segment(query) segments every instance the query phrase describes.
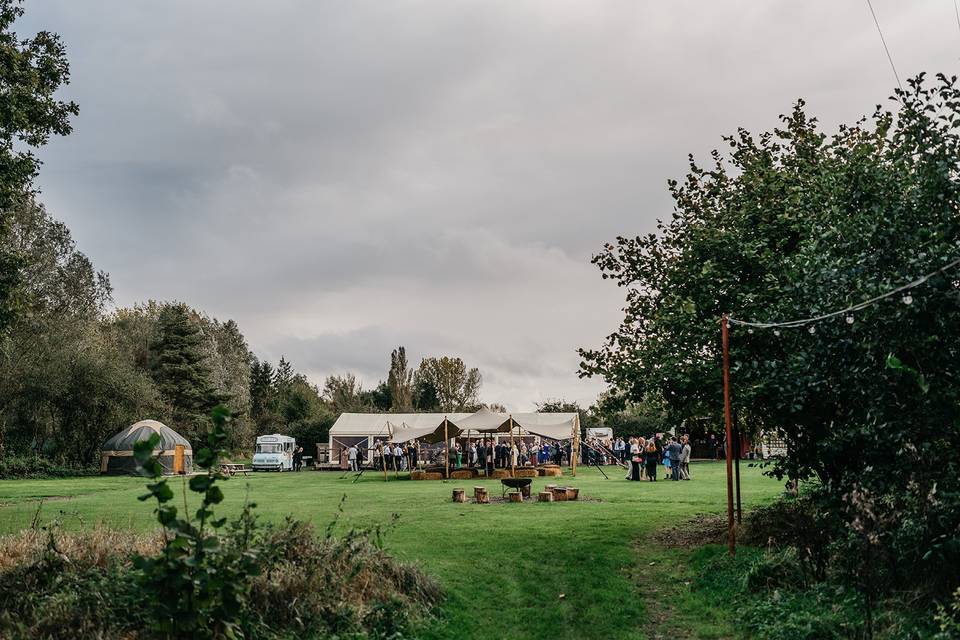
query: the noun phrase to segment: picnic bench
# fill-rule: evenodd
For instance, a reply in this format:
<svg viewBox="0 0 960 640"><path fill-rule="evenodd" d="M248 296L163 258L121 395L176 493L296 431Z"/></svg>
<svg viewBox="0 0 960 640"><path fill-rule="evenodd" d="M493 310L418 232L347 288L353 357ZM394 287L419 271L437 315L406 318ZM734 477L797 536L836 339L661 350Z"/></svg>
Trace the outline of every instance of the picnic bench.
<svg viewBox="0 0 960 640"><path fill-rule="evenodd" d="M246 477L249 471L249 470L244 463L221 463L218 470L225 475L230 476L242 473Z"/></svg>

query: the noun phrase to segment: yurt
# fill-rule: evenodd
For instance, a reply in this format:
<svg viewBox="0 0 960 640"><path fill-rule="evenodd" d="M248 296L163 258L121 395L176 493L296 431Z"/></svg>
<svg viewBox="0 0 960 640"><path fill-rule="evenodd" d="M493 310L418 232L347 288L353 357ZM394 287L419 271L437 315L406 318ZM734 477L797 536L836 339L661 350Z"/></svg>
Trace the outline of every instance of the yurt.
<svg viewBox="0 0 960 640"><path fill-rule="evenodd" d="M101 458L101 473L114 475L131 474L137 473L133 450L136 442L148 440L153 433L159 434L160 441L154 452L163 468L165 475L192 472L192 447L189 441L171 428L155 420L143 420L118 433L106 441L102 447Z"/></svg>

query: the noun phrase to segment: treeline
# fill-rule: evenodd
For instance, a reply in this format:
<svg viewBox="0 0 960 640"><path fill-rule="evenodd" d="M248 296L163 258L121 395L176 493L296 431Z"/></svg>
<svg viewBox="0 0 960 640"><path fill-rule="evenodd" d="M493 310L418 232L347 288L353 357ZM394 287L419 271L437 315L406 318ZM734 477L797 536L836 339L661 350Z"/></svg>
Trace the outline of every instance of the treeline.
<svg viewBox="0 0 960 640"><path fill-rule="evenodd" d="M171 426L192 441L198 441L209 427L207 416L215 405L224 404L233 414L227 447L236 451L250 450L256 435L281 431L308 446L326 439L329 428L342 411L472 411L484 405L479 400L482 374L454 356L424 358L416 369L409 367L404 346L392 352L386 380L366 390L352 373L328 377L318 389L284 357L275 365L254 356L236 322L219 320L179 302L154 302L110 311L112 292L108 274L97 270L77 247L66 225L54 219L34 197L20 199L13 210L2 248L21 259L20 310L4 335L0 372L0 455L31 455L66 464L90 465L96 462L101 444L112 434L139 419L155 418Z"/></svg>

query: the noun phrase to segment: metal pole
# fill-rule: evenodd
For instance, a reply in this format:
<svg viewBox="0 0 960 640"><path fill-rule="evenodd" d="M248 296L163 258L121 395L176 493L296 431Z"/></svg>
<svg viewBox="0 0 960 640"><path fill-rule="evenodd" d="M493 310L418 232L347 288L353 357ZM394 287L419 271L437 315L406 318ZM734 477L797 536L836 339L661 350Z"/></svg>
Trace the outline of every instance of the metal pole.
<svg viewBox="0 0 960 640"><path fill-rule="evenodd" d="M512 413L509 417L510 435L510 448L511 470L511 477L515 477L515 459L513 451L514 447L514 436L513 431L514 425L512 417Z"/></svg>
<svg viewBox="0 0 960 640"><path fill-rule="evenodd" d="M445 478L449 478L449 448L448 425L448 420L445 415L444 422L444 440L445 448L444 446L445 458Z"/></svg>
<svg viewBox="0 0 960 640"><path fill-rule="evenodd" d="M576 478L577 464L577 459L579 456L579 436L580 432L579 413L577 413L574 420L574 430L571 449L572 471L572 476Z"/></svg>
<svg viewBox="0 0 960 640"><path fill-rule="evenodd" d="M736 512L737 524L742 524L742 511L741 496L740 473L741 443L742 443L739 425L739 413L735 421L735 429L734 433L735 437L736 445L734 456L735 470L735 490Z"/></svg>
<svg viewBox="0 0 960 640"><path fill-rule="evenodd" d="M727 506L728 516L728 552L732 557L736 552L736 545L734 523L732 455L732 427L730 393L729 350L728 325L727 314L723 314L721 320L723 364L724 411L725 415L726 443Z"/></svg>

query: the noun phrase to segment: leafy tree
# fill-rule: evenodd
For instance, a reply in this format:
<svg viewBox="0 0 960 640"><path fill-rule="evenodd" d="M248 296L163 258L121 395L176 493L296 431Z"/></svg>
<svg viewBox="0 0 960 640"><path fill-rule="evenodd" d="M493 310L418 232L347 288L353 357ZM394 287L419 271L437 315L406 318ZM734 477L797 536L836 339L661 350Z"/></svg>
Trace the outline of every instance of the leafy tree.
<svg viewBox="0 0 960 640"><path fill-rule="evenodd" d="M392 394L391 387L386 383L382 381L374 389L364 392L364 403L369 405L374 409L378 411L390 411L393 405Z"/></svg>
<svg viewBox="0 0 960 640"><path fill-rule="evenodd" d="M153 362L153 376L164 399L170 405L172 420L176 427L193 436L201 434L204 417L220 401L211 382L211 373L200 347L202 340L199 327L192 321L186 305L176 304L164 308L160 315L158 337L151 347Z"/></svg>
<svg viewBox="0 0 960 640"><path fill-rule="evenodd" d="M24 14L18 0L0 0L0 89L0 203L0 336L8 329L20 304L17 292L22 283L23 258L6 246L6 237L9 232L13 205L28 192L41 163L32 150L45 145L51 135L68 135L71 131L70 117L79 114L76 103L55 99L56 91L69 82L69 66L64 47L58 35L43 30L30 38L21 38L13 29L14 22Z"/></svg>
<svg viewBox="0 0 960 640"><path fill-rule="evenodd" d="M714 152L709 170L693 163L683 183L669 183L676 207L671 220L660 224L658 235L619 239L594 259L604 273L626 289L625 317L618 331L598 350L582 350L582 375L603 375L625 399L662 398L672 419L713 413L719 423L722 409L719 321L721 313L763 321L811 317L857 303L938 270L960 256L960 95L955 78L941 77L929 88L921 75L896 95L896 113L877 109L872 116L825 136L800 102L779 128L756 137L743 130L728 138L729 156ZM915 584L921 575L924 589L942 589L960 584L960 500L960 396L960 335L957 269L935 274L919 288L851 314L795 328L751 331L734 324L731 334L733 402L742 424L752 428L776 428L784 435L789 453L775 465L775 473L796 478L817 477L826 510L851 529L864 521L851 506L855 495L871 495L870 505L896 513L897 526L871 532L891 555L871 563L885 571L870 578L874 584ZM842 563L864 566L855 546Z"/></svg>
<svg viewBox="0 0 960 640"><path fill-rule="evenodd" d="M439 400L437 390L432 381L423 378L423 377L414 375L413 386L412 403L415 410L423 412L433 412L439 410Z"/></svg>
<svg viewBox="0 0 960 640"><path fill-rule="evenodd" d="M409 367L404 346L400 346L391 353L391 359L387 382L389 388L391 403L390 409L399 412L410 411L413 407L413 370Z"/></svg>
<svg viewBox="0 0 960 640"><path fill-rule="evenodd" d="M353 373L347 373L342 376L329 376L324 383L323 398L328 402L330 407L335 413L352 412L361 412L372 408L364 395L362 386Z"/></svg>
<svg viewBox="0 0 960 640"><path fill-rule="evenodd" d="M461 359L444 356L439 358L425 358L421 363L415 375L415 386L425 385L421 388L425 391L431 389L436 395L436 407L441 411L464 411L475 405L479 405L479 392L482 380L479 370L475 368L468 369Z"/></svg>

